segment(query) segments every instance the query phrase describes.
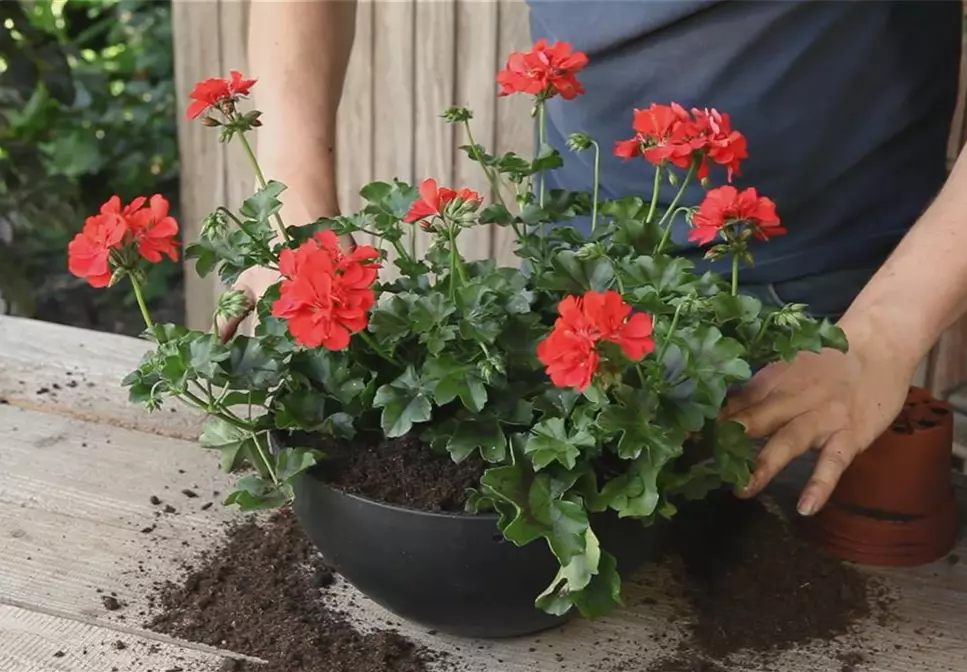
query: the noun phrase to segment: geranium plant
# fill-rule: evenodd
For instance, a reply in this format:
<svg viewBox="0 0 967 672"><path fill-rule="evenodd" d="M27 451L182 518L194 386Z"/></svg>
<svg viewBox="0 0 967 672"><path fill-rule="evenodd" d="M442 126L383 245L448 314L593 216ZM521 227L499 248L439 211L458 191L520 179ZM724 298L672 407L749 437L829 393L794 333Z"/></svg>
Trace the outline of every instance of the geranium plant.
<svg viewBox="0 0 967 672"><path fill-rule="evenodd" d="M809 317L801 304L772 308L738 292L738 269L751 261L755 243L785 233L774 203L753 188L709 188L700 204L682 203L688 185L720 171L730 183L747 155L746 141L723 112L660 104L632 111L630 138L613 149L622 158L654 164L654 180L641 196L598 199L600 146L577 128L568 143L573 151L594 153L589 192L547 190L542 176L562 165L564 157L543 142L545 103L557 95L569 100L584 93L577 76L588 60L565 44L540 42L529 52L512 54L497 79L503 95L532 96L541 142L533 159L510 153L497 156L471 141L462 150L485 171L494 200L426 178L418 187L397 181L368 183L360 192L367 205L356 213L312 222L283 223L279 215L285 186L264 177L246 137L261 123L259 112L239 109L254 82L235 74L198 83L187 114L245 146L260 186L237 213L221 206L206 219L200 238L185 250L203 276L214 270L228 284L254 265L277 269L281 279L257 303L258 325L253 336L238 335L223 343L212 333L153 323L140 296L141 264L177 256L175 223L160 196L124 206L115 198L85 224L70 250L70 269L99 287L128 277L140 302L153 348L124 382L133 398L155 409L172 396L210 414L200 443L219 452L224 470L243 473L226 502L247 509L282 506L292 495L292 481L326 457L314 447L272 446L270 434L295 432L363 443L417 436L424 449L458 462L479 455L489 466L465 502L469 512L497 511L502 535L517 545L546 541L560 563L560 572L536 603L551 613L599 614L621 601L615 561L599 544L588 515L610 510L648 523L675 515L675 501L700 497L724 484L741 487L748 481L754 450L741 425L719 419L728 391L758 367L824 347L847 348L840 329ZM501 267L493 260L467 261L457 247L462 234L473 227L494 225L513 231L519 263ZM670 231L679 217L691 224L690 239L707 245L708 257L731 259L731 274L695 273L692 263L675 255ZM218 301L217 316L236 317L247 309L243 294L229 290ZM421 259L406 242L418 225L433 241ZM472 113L463 107L445 111L444 122L464 126L470 139ZM339 240L370 233L386 245L343 246ZM667 180L679 189L667 207L658 202L659 187ZM567 224L577 216L591 219L589 236ZM378 272L392 262L400 272L394 280L381 279Z"/></svg>

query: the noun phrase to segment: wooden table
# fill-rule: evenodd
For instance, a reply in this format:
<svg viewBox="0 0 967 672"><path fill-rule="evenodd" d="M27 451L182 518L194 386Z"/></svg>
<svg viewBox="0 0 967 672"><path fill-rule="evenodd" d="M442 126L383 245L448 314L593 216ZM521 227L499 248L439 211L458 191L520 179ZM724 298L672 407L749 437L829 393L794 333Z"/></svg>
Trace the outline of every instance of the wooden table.
<svg viewBox="0 0 967 672"><path fill-rule="evenodd" d="M16 318L0 317L0 472L0 672L110 672L163 671L177 666L191 672L215 672L226 657L245 657L193 643L178 642L140 628L150 582L177 576L177 563L218 542L224 522L239 514L222 507L212 493L228 486L213 457L195 444L200 418L179 407L152 413L129 403L118 381L135 366L147 344L139 340ZM466 672L604 672L600 659L636 661L607 670L640 670L670 648L649 645L684 607L664 600L655 605L629 609L595 622L580 621L531 641L475 642L433 635L403 623L400 631L431 647L452 652ZM967 670L967 544L962 539L958 552L966 561L954 565L945 562L912 570L870 570L886 577L899 594L898 623L884 627L874 622L862 626L862 638L882 653L872 655L858 670L883 672ZM791 672L838 672L843 664L824 646L785 653L773 662L773 669ZM349 601L353 589L340 583L339 593L363 624L398 620L362 598ZM628 581L629 604L660 593L661 570L651 570L647 581ZM152 494L176 506L180 514L156 517ZM101 603L104 594L115 594L127 607L111 613ZM180 493L187 487L201 495L191 500ZM120 650L113 646L119 639L128 646ZM140 530L157 525L150 536Z"/></svg>

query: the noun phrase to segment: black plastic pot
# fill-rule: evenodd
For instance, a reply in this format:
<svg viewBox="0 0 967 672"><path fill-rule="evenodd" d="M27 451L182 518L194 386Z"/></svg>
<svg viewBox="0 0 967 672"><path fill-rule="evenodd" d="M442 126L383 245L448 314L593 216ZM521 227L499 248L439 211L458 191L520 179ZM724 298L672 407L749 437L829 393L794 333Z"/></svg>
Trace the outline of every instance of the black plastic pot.
<svg viewBox="0 0 967 672"><path fill-rule="evenodd" d="M542 539L520 548L504 539L498 529L496 515L449 514L433 513L382 503L341 492L309 472L296 480L294 510L304 530L329 563L362 593L400 617L438 631L465 637L500 638L525 635L557 626L577 614L554 617L534 607L534 601L555 577L559 565ZM646 528L639 522L604 513L591 520L602 547L616 556L619 571L625 576L659 553L665 526L660 524Z"/></svg>

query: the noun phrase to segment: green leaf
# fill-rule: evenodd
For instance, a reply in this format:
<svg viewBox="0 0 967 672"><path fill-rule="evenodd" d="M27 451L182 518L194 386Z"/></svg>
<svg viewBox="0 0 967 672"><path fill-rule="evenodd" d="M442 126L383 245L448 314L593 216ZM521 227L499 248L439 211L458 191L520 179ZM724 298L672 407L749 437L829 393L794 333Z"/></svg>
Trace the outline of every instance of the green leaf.
<svg viewBox="0 0 967 672"><path fill-rule="evenodd" d="M446 447L452 458L456 462L461 462L471 455L474 451L479 449L482 457L487 461L493 463L499 462L505 459L507 448L507 439L496 418L484 418L459 421Z"/></svg>
<svg viewBox="0 0 967 672"><path fill-rule="evenodd" d="M564 164L563 158L559 152L549 144L542 144L539 148L538 154L531 166L531 171L535 173L543 171L552 170L562 167Z"/></svg>
<svg viewBox="0 0 967 672"><path fill-rule="evenodd" d="M848 352L848 342L845 333L842 329L825 319L820 323L819 330L822 339L824 347L833 348L842 352Z"/></svg>
<svg viewBox="0 0 967 672"><path fill-rule="evenodd" d="M536 279L537 286L543 289L556 290L577 294L581 294L589 290L602 292L610 288L614 281L614 269L610 260L605 257L598 257L587 259L580 258L577 253L571 250L562 250L551 257L552 270L546 274Z"/></svg>
<svg viewBox="0 0 967 672"><path fill-rule="evenodd" d="M267 389L275 386L281 381L282 375L281 364L270 351L265 348L259 340L245 336L239 335L234 337L229 346L229 356L220 362L223 373L231 387L245 389Z"/></svg>
<svg viewBox="0 0 967 672"><path fill-rule="evenodd" d="M237 504L243 511L254 510L275 509L283 505L287 500L287 493L271 482L256 475L249 475L239 479L236 490L229 494L224 503L228 505Z"/></svg>
<svg viewBox="0 0 967 672"><path fill-rule="evenodd" d="M318 451L300 448L286 448L277 453L275 470L277 479L282 482L290 482L293 478L315 466L324 455Z"/></svg>
<svg viewBox="0 0 967 672"><path fill-rule="evenodd" d="M245 200L240 210L241 215L248 219L265 222L271 217L279 212L282 206L282 201L278 198L286 189L286 185L270 179L264 187L259 189L251 196Z"/></svg>
<svg viewBox="0 0 967 672"><path fill-rule="evenodd" d="M583 429L568 433L563 419L555 417L539 422L533 429L527 440L524 450L530 457L535 469L540 470L555 462L559 463L569 470L574 469L582 448L593 448L596 444L594 437L587 431Z"/></svg>
<svg viewBox="0 0 967 672"><path fill-rule="evenodd" d="M740 490L748 484L755 464L755 448L753 440L747 434L744 426L739 423L731 421L715 423L715 449L714 454L716 467L724 482L731 484Z"/></svg>
<svg viewBox="0 0 967 672"><path fill-rule="evenodd" d="M512 223L513 217L506 207L500 204L491 204L482 210L479 216L479 222L484 225L491 224L502 226L507 226Z"/></svg>
<svg viewBox="0 0 967 672"><path fill-rule="evenodd" d="M629 262L624 263L621 269L626 279L625 284L630 289L637 287L650 287L661 295L673 292L683 294L689 293L688 289L696 284L697 279L692 271L694 264L685 258L662 255L657 257L647 256L640 256Z"/></svg>
<svg viewBox="0 0 967 672"><path fill-rule="evenodd" d="M757 321L762 311L762 302L754 297L743 295L734 296L730 294L723 293L717 295L711 299L710 304L715 314L716 320L719 325L735 320L741 323L752 323Z"/></svg>
<svg viewBox="0 0 967 672"><path fill-rule="evenodd" d="M227 473L231 473L241 467L243 460L247 458L246 450L251 442L252 433L248 431L235 426L216 416L210 416L206 423L199 441L202 447L220 452L220 465L222 470Z"/></svg>
<svg viewBox="0 0 967 672"><path fill-rule="evenodd" d="M427 385L418 375L412 365L407 370L391 383L383 385L377 389L373 403L373 408L383 408L381 422L381 426L387 438L396 438L407 434L414 424L429 421L431 417L432 407L429 397L430 393Z"/></svg>
<svg viewBox="0 0 967 672"><path fill-rule="evenodd" d="M413 300L412 296L404 293L397 295L384 295L370 315L369 330L375 335L378 342L382 345L392 347L411 334L410 312Z"/></svg>
<svg viewBox="0 0 967 672"><path fill-rule="evenodd" d="M552 584L551 588L538 598L537 606L552 614L563 615L573 606L586 618L594 618L607 614L615 608L624 605L621 596L621 579L617 569L617 562L611 554L602 551L599 558L597 570L586 587L579 591L569 591L566 582Z"/></svg>
<svg viewBox="0 0 967 672"><path fill-rule="evenodd" d="M474 412L480 412L484 407L488 399L487 391L476 365L463 364L454 359L453 355L443 355L426 360L423 370L424 378L428 384L435 402L439 406L445 405L459 397L466 408Z"/></svg>

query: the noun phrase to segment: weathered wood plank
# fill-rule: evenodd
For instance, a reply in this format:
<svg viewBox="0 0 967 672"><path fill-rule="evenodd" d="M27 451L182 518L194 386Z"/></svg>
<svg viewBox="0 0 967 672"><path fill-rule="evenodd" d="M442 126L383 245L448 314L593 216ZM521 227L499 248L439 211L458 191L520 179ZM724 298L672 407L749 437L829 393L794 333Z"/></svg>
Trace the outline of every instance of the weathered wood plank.
<svg viewBox="0 0 967 672"><path fill-rule="evenodd" d="M222 76L221 35L217 28L220 24L221 2L194 2L190 0L174 0L172 7L175 79L178 107L178 133L181 168L181 213L182 239L190 241L197 239L204 217L226 201L226 165L224 149L210 129L199 123L189 123L181 112L186 108L190 91L196 82L207 77ZM216 287L214 278L199 278L194 271L194 263L188 262L185 276L186 318L188 325L198 328L210 322L215 303ZM235 39L245 40L240 33Z"/></svg>
<svg viewBox="0 0 967 672"><path fill-rule="evenodd" d="M199 436L201 415L187 408L173 403L163 410L150 413L142 406L128 402L128 391L121 386L122 379L136 367L142 356L151 346L148 342L134 338L98 332L22 318L0 316L0 398L10 404L73 416L77 418L192 440Z"/></svg>
<svg viewBox="0 0 967 672"><path fill-rule="evenodd" d="M356 27L354 41L337 117L337 139L336 148L338 195L340 207L344 212L354 212L362 206L359 189L371 180L373 175L374 63L374 5L371 0L357 2ZM371 236L362 236L360 242L372 244Z"/></svg>
<svg viewBox="0 0 967 672"><path fill-rule="evenodd" d="M529 114L532 104L528 97L519 95L497 99L495 142L497 154L512 151L526 157L533 156L535 125ZM497 62L497 69L503 68L510 53L527 49L530 42L529 19L528 10L524 0L499 0L498 5L499 26ZM494 256L503 264L516 265L513 253L514 233L508 227L495 230L492 248ZM516 194L511 185L506 185L503 191L504 198L510 208L514 209Z"/></svg>
<svg viewBox="0 0 967 672"><path fill-rule="evenodd" d="M415 35L416 0L394 0L394 2L374 2L373 55L374 90L373 98L374 112L371 132L373 136L373 174L371 179L386 181L397 179L410 183L414 182L415 132L416 127L415 106ZM381 272L383 278L393 278L398 270L392 262L397 256L392 248L388 252L389 261ZM411 237L407 236L403 243L410 249Z"/></svg>
<svg viewBox="0 0 967 672"><path fill-rule="evenodd" d="M494 151L496 116L496 85L494 79L497 70L498 6L496 2L481 2L474 0L456 0L456 65L454 74L455 94L454 105L470 107L474 115L471 124L474 140L488 151ZM454 149L452 158L455 188L468 187L483 195L488 205L495 196L481 167L473 162L459 147L470 143L463 125L456 127ZM468 259L480 259L493 257L493 243L497 228L493 226L479 226L461 234L460 248Z"/></svg>
<svg viewBox="0 0 967 672"><path fill-rule="evenodd" d="M415 6L413 42L414 46L414 161L413 182L418 184L428 177L435 178L442 186L453 187L453 162L454 128L439 116L454 103L456 48L456 25L455 0L437 0L430 2L416 0ZM423 257L430 244L432 237L414 225L415 249L418 257ZM470 241L463 240L464 246Z"/></svg>
<svg viewBox="0 0 967 672"><path fill-rule="evenodd" d="M226 659L224 654L186 646L156 637L146 637L139 633L105 627L87 622L29 610L0 603L0 668L6 672L105 672L109 670L141 670L147 665L156 670L189 670L193 672L216 672Z"/></svg>

